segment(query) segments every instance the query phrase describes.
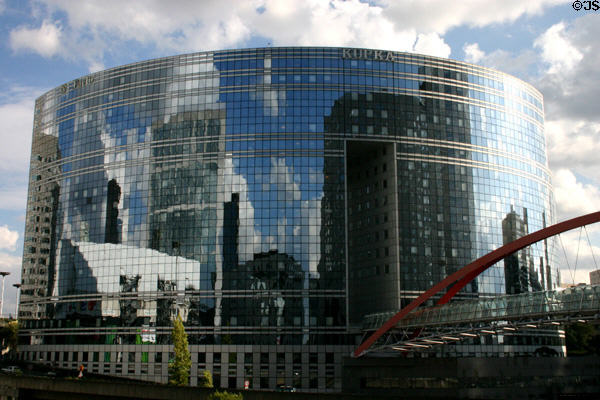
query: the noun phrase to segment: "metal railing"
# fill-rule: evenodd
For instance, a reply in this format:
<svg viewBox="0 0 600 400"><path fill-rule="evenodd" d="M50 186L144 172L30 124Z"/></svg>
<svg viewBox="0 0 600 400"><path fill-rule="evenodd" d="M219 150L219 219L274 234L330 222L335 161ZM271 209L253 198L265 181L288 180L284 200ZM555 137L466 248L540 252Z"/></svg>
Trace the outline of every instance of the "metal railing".
<svg viewBox="0 0 600 400"><path fill-rule="evenodd" d="M415 311L397 324L396 329L424 328L492 321L504 321L519 320L525 318L539 318L573 316L595 316L600 319L600 285L582 285L573 287L551 291L533 292L473 300L459 301L444 305L425 308ZM363 331L367 331L377 329L398 311L391 311L366 316L363 322Z"/></svg>

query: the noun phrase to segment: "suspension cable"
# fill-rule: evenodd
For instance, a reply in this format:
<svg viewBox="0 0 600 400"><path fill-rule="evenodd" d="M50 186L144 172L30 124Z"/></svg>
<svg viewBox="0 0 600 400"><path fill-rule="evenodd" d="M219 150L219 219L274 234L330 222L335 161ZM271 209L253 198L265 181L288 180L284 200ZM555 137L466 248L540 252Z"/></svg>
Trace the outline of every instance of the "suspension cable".
<svg viewBox="0 0 600 400"><path fill-rule="evenodd" d="M584 227L586 235L592 256L596 269L598 269L598 265L595 257L593 247L590 240L586 226L584 224Z"/></svg>
<svg viewBox="0 0 600 400"><path fill-rule="evenodd" d="M578 244L577 249L575 262L573 275L576 276L576 272L578 261L579 253L580 249L581 237L583 229L581 227L580 230L578 241ZM573 284L575 284L574 278L573 280Z"/></svg>
<svg viewBox="0 0 600 400"><path fill-rule="evenodd" d="M566 263L573 282L574 284L574 278L570 265L565 249L562 239L562 235L560 234L556 235L558 236Z"/></svg>

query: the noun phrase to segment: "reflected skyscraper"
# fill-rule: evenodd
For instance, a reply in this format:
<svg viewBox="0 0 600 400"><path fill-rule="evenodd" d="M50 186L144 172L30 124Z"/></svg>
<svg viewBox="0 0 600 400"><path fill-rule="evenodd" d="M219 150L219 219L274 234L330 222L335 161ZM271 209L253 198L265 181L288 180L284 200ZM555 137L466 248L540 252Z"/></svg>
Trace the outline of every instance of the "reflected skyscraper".
<svg viewBox="0 0 600 400"><path fill-rule="evenodd" d="M120 201L121 189L115 179L113 179L108 182L107 193L106 218L105 239L105 243L112 243L116 244L120 243L120 229L118 215L118 205Z"/></svg>
<svg viewBox="0 0 600 400"><path fill-rule="evenodd" d="M536 270L529 248L525 248L509 256L504 259L506 294L517 294L529 291L539 291L543 290L542 283L544 281L543 270L543 260L540 260L540 264ZM513 210L507 214L502 224L503 230L503 238L504 244L514 241L528 234L527 209L523 209L523 219Z"/></svg>
<svg viewBox="0 0 600 400"><path fill-rule="evenodd" d="M196 53L151 60L106 70L66 83L36 100L23 265L20 355L28 360L44 359L69 369L84 362L88 371L166 382L172 320L179 314L186 325L192 357L192 385L203 368L211 371L217 387L242 388L246 379L252 388L270 389L289 384L306 391L340 391L342 361L362 338L361 321L367 314L398 309L448 274L514 238L555 223L553 196L546 156L541 94L530 85L500 72L461 62L398 52L336 48L267 48ZM492 268L456 296L460 299L557 287L553 240L547 240ZM504 355L529 352L533 345L496 343L464 351L468 355Z"/></svg>

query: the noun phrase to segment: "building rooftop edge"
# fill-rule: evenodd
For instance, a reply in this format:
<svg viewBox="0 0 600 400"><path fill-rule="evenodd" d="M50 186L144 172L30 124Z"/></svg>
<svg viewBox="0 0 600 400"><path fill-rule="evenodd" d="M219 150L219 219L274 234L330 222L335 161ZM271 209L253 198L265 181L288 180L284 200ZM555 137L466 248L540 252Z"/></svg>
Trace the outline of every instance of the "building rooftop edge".
<svg viewBox="0 0 600 400"><path fill-rule="evenodd" d="M63 86L77 80L97 74L102 73L108 73L120 69L143 64L178 58L219 53L225 54L239 52L268 51L289 49L310 50L334 50L353 49L389 52L406 56L431 60L438 62L450 63L465 67L477 69L487 74L496 75L515 80L520 84L529 89L538 96L543 105L543 95L537 88L530 83L520 78L500 70L464 61L412 52L395 50L345 46L275 46L273 47L261 47L239 48L209 50L177 54L166 56L145 59L111 67L98 71L76 77L69 81L60 84L47 91L38 97L36 101L59 89Z"/></svg>

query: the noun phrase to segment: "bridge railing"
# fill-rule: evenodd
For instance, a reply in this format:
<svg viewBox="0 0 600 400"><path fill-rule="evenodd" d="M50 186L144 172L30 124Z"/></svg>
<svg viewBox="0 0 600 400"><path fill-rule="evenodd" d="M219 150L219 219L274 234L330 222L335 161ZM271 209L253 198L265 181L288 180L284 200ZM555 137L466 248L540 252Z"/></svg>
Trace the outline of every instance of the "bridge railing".
<svg viewBox="0 0 600 400"><path fill-rule="evenodd" d="M600 313L600 286L581 285L573 287L551 291L533 292L472 300L458 301L444 305L426 308L416 311L400 321L396 327L400 329L457 324L479 321L509 320L527 317L555 315L586 315ZM363 330L376 329L398 311L391 311L367 316L363 322Z"/></svg>

